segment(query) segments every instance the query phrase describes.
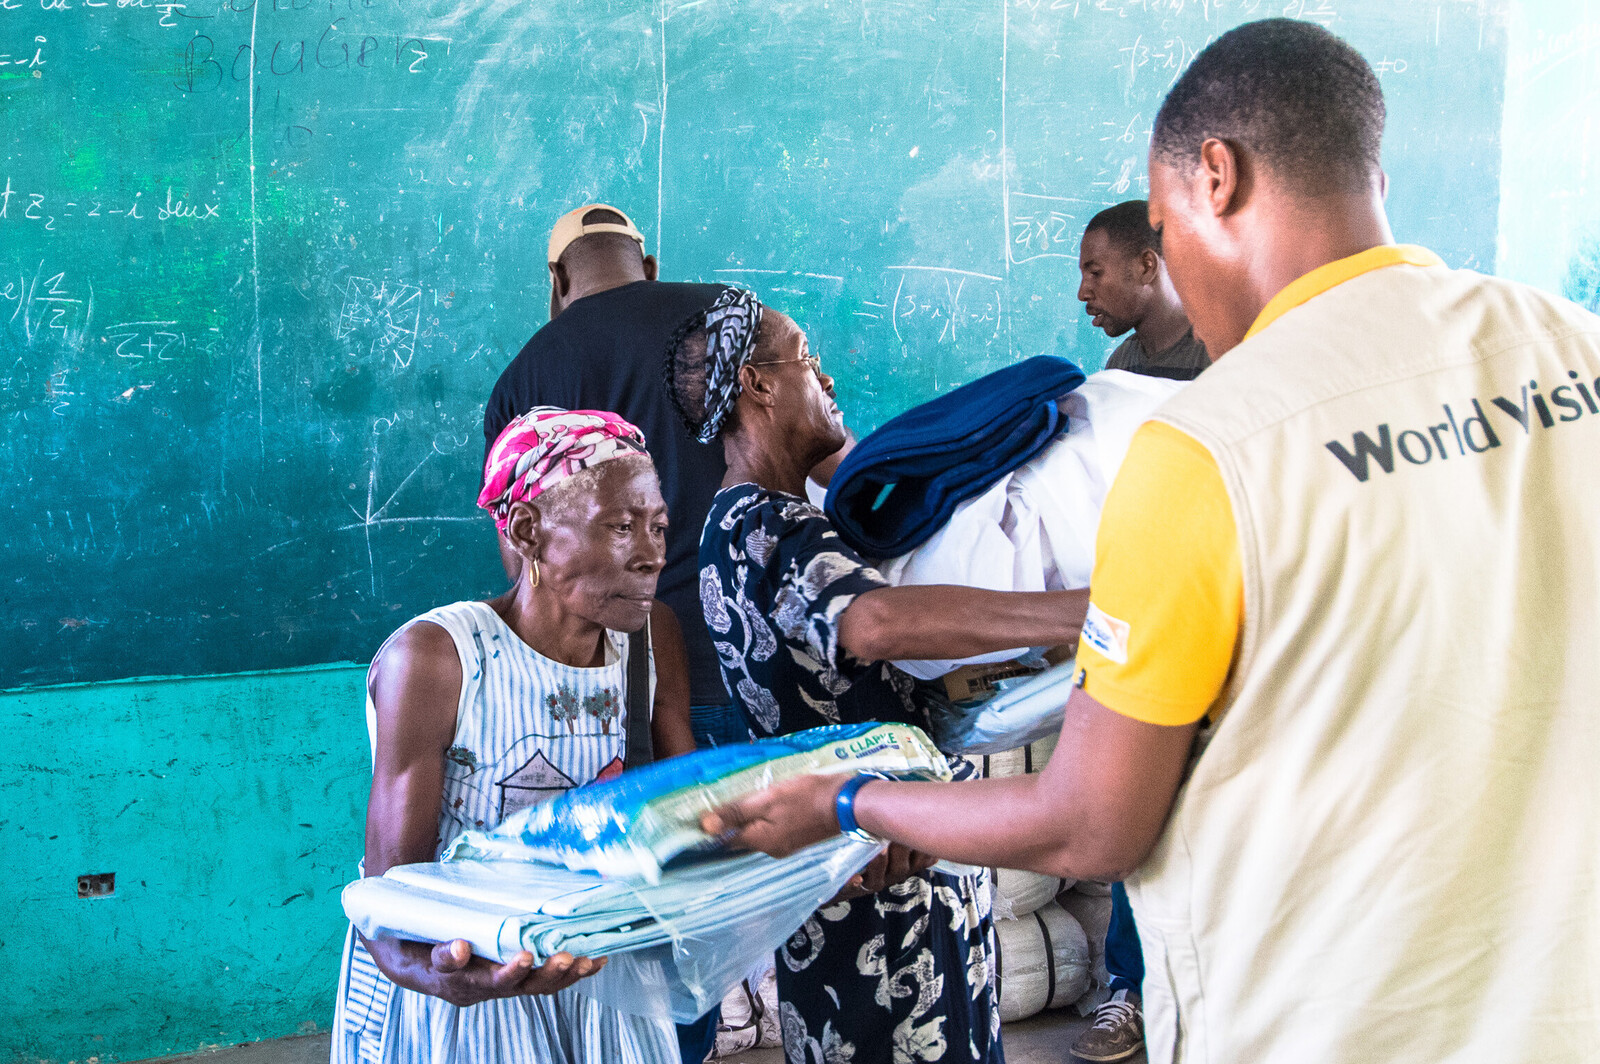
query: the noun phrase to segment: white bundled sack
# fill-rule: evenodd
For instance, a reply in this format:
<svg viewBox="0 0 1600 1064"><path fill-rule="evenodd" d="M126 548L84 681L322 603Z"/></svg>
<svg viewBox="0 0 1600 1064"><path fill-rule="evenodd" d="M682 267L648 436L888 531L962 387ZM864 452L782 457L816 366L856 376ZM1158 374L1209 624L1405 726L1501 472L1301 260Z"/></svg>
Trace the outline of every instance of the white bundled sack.
<svg viewBox="0 0 1600 1064"><path fill-rule="evenodd" d="M1074 918L1053 902L1020 919L995 921L998 965L996 984L1001 1022L1007 1022L1032 1016L1043 1010L1070 1006L1090 987L1090 949L1086 933Z"/></svg>
<svg viewBox="0 0 1600 1064"><path fill-rule="evenodd" d="M1057 736L1051 735L1015 749L984 755L976 759L982 778L1007 778L1042 772L1057 742Z"/></svg>
<svg viewBox="0 0 1600 1064"><path fill-rule="evenodd" d="M1000 868L994 868L992 877L994 888L993 914L997 920L1013 919L1025 916L1052 902L1063 887L1064 880L1037 872Z"/></svg>
<svg viewBox="0 0 1600 1064"><path fill-rule="evenodd" d="M1086 1015L1109 997L1109 974L1105 964L1104 948L1111 915L1111 900L1108 893L1094 893L1105 885L1081 880L1074 889L1064 892L1058 896L1057 903L1077 921L1088 937L1090 948L1090 975L1093 993L1087 994L1079 1003L1078 1010L1081 1015Z"/></svg>
<svg viewBox="0 0 1600 1064"><path fill-rule="evenodd" d="M723 999L719 1024L712 1056L715 1060L753 1049L781 1047L782 1040L775 970L769 958L763 972L758 975L753 973Z"/></svg>

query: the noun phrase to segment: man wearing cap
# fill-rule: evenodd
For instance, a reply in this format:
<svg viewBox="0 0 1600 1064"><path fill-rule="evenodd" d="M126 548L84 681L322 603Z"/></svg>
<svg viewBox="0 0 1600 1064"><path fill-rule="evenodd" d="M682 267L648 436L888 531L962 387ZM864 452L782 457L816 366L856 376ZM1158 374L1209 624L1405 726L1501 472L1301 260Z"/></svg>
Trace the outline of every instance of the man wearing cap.
<svg viewBox="0 0 1600 1064"><path fill-rule="evenodd" d="M1024 778L951 784L801 780L707 817L706 830L736 829L734 841L777 853L853 828L947 859L1081 878L1126 878L1147 961L1144 995L1151 1062L1574 1064L1594 1060L1600 1032L1600 494L1593 488L1600 429L1600 318L1543 292L1447 266L1425 248L1395 244L1385 212L1380 147L1386 109L1376 74L1351 46L1312 23L1277 19L1243 25L1214 40L1176 81L1153 124L1149 208L1173 282L1215 364L1138 431L1105 502L1078 662L1082 675L1046 771Z"/></svg>
<svg viewBox="0 0 1600 1064"><path fill-rule="evenodd" d="M700 529L725 470L719 449L698 444L688 433L665 393L660 366L674 331L706 309L725 286L657 281L657 259L644 253L644 237L622 211L598 203L566 213L553 228L547 263L551 280L551 320L534 335L500 376L488 400L484 417L486 448L513 418L538 405L614 411L640 427L661 477L670 520L667 561L657 592L682 626L689 665L690 694L699 736L724 743L748 738L734 714L731 727L716 711L729 703L699 607L696 558Z"/></svg>
<svg viewBox="0 0 1600 1064"><path fill-rule="evenodd" d="M563 214L552 230L547 257L551 284L550 321L536 332L498 378L483 414L486 451L513 419L538 406L615 412L641 429L659 476L669 518L666 559L656 593L678 622L688 663L690 721L656 722L657 755L686 752L691 736L697 746L746 741L749 736L738 707L731 705L699 604L697 555L700 531L725 472L721 448L699 444L688 432L665 392L661 366L674 332L692 318L699 318L725 286L657 281L657 260L645 252L643 235L621 209L594 203ZM716 1011L696 1025L680 1029L686 1061L699 1064L715 1039ZM653 618L658 644L670 639L659 608ZM519 562L501 536L501 553L509 574ZM682 734L679 742L664 737L667 731Z"/></svg>

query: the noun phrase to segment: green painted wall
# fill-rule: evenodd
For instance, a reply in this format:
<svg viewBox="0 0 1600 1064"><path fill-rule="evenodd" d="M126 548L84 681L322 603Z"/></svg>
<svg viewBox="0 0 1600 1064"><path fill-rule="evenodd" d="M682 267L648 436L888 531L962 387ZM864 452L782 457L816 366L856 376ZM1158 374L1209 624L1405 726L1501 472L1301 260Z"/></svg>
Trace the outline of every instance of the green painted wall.
<svg viewBox="0 0 1600 1064"><path fill-rule="evenodd" d="M0 956L6 959L0 999L0 1060L128 1060L329 1028L344 925L337 894L359 860L369 767L360 666L339 665L283 672L77 685L0 694L0 729L7 753L0 771ZM78 874L115 872L115 895L90 901L77 898Z"/></svg>
<svg viewBox="0 0 1600 1064"><path fill-rule="evenodd" d="M1600 311L1600 0L1522 0L1511 7L1502 145L1503 152L1497 273L1562 294Z"/></svg>

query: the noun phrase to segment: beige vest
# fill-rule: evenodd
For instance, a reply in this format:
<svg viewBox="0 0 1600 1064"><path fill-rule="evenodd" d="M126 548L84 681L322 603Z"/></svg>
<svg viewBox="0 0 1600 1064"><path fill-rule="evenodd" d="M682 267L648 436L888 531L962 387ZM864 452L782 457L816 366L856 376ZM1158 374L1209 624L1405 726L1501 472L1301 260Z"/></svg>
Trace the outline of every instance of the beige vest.
<svg viewBox="0 0 1600 1064"><path fill-rule="evenodd" d="M1600 318L1530 289L1463 271L1399 265L1368 272L1313 298L1231 352L1156 415L1200 440L1217 460L1238 525L1246 619L1214 728L1153 855L1128 884L1144 945L1149 1060L1241 1064L1600 1061L1600 408Z"/></svg>

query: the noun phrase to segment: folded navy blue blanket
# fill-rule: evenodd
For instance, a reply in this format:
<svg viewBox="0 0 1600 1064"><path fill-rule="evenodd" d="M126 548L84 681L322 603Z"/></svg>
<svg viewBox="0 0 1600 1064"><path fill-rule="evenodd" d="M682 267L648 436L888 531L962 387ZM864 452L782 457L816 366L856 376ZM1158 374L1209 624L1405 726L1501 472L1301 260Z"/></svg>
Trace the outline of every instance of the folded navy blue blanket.
<svg viewBox="0 0 1600 1064"><path fill-rule="evenodd" d="M1083 383L1086 376L1072 361L1054 356L1037 356L980 378L896 416L860 442L835 471L826 498L825 511L843 540L867 558L880 559L902 555L930 539L948 520L958 504L985 491L1005 475L1038 455L1052 438L1067 430L1067 419L1057 401Z"/></svg>

